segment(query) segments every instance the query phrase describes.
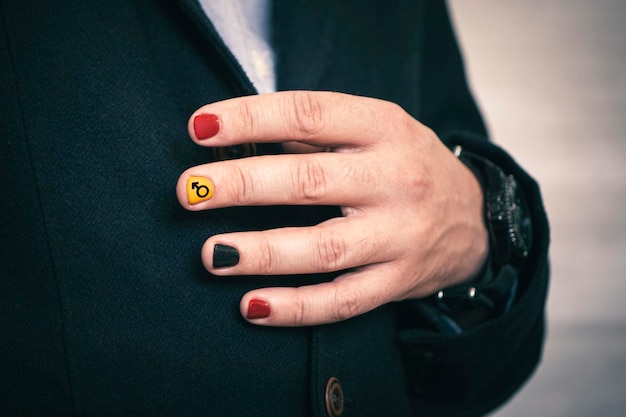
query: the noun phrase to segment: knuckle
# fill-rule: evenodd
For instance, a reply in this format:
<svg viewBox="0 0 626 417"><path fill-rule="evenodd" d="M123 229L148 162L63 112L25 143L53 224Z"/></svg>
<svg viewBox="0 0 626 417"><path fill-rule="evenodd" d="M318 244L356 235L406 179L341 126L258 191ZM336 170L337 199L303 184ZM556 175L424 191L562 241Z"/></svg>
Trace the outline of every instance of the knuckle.
<svg viewBox="0 0 626 417"><path fill-rule="evenodd" d="M356 184L360 186L368 186L366 187L375 186L383 176L383 171L381 168L379 161L368 161L367 165L360 163L353 162L344 164L343 169L342 176L348 179L352 184Z"/></svg>
<svg viewBox="0 0 626 417"><path fill-rule="evenodd" d="M406 188L410 190L414 193L418 195L425 195L430 187L431 181L431 175L428 171L428 167L422 166L421 168L417 168L405 173L404 179L402 178L401 182Z"/></svg>
<svg viewBox="0 0 626 417"><path fill-rule="evenodd" d="M388 101L384 101L383 106L380 111L380 114L383 114L386 119L387 119L395 125L405 128L413 124L414 120L399 104L392 102Z"/></svg>
<svg viewBox="0 0 626 417"><path fill-rule="evenodd" d="M315 239L317 251L317 262L316 269L322 272L329 272L341 269L346 257L347 246L345 240L338 234L330 232L321 232Z"/></svg>
<svg viewBox="0 0 626 417"><path fill-rule="evenodd" d="M335 307L331 309L331 321L342 321L354 317L360 313L360 306L358 294L347 289L337 289L333 295L332 305Z"/></svg>
<svg viewBox="0 0 626 417"><path fill-rule="evenodd" d="M230 181L231 187L231 197L235 205L243 206L250 203L254 194L254 190L255 186L254 181L254 176L249 170L245 170L238 166L236 166L233 175L236 181Z"/></svg>
<svg viewBox="0 0 626 417"><path fill-rule="evenodd" d="M389 114L394 115L397 117L402 118L402 120L407 121L412 119L409 114L405 111L403 107L398 104L394 102L388 101L384 102L387 107L386 109Z"/></svg>
<svg viewBox="0 0 626 417"><path fill-rule="evenodd" d="M257 109L245 100L242 100L240 106L238 107L239 111L239 121L238 125L240 129L239 133L242 137L252 139L250 138L255 138L258 132L258 125L257 121L259 116Z"/></svg>
<svg viewBox="0 0 626 417"><path fill-rule="evenodd" d="M418 122L399 105L391 102L384 102L378 113L374 116L380 125L388 127L385 137L385 142L395 145L406 140L408 136L412 140L416 140L421 136L419 126L422 125Z"/></svg>
<svg viewBox="0 0 626 417"><path fill-rule="evenodd" d="M322 103L314 93L306 91L299 91L293 93L291 97L293 113L293 125L299 136L312 136L322 130L324 124L325 114Z"/></svg>
<svg viewBox="0 0 626 417"><path fill-rule="evenodd" d="M325 194L327 186L327 180L325 170L319 162L312 158L305 158L300 160L299 160L296 166L296 174L292 177L294 182L293 187L296 199L302 199L309 202L314 202Z"/></svg>
<svg viewBox="0 0 626 417"><path fill-rule="evenodd" d="M279 256L277 251L275 247L267 240L263 240L260 244L259 251L258 270L261 275L266 275L271 274L275 272L279 261Z"/></svg>
<svg viewBox="0 0 626 417"><path fill-rule="evenodd" d="M304 325L306 305L306 300L300 296L296 296L292 299L293 307L293 326L300 326Z"/></svg>

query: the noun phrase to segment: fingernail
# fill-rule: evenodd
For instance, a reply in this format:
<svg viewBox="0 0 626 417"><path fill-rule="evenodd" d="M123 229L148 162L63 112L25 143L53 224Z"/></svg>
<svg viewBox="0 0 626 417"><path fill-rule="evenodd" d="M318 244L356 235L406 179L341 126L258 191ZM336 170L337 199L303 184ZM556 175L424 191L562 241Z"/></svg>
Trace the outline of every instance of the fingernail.
<svg viewBox="0 0 626 417"><path fill-rule="evenodd" d="M213 114L200 114L195 117L193 123L194 127L194 131L197 139L202 140L210 138L214 136L219 132L220 126L219 118Z"/></svg>
<svg viewBox="0 0 626 417"><path fill-rule="evenodd" d="M247 316L248 319L257 319L269 317L271 313L271 309L269 304L265 301L257 299L251 299L249 302Z"/></svg>
<svg viewBox="0 0 626 417"><path fill-rule="evenodd" d="M187 181L187 193L188 201L190 205L194 205L212 198L214 191L214 185L208 178L195 176L190 176Z"/></svg>
<svg viewBox="0 0 626 417"><path fill-rule="evenodd" d="M227 245L219 244L214 245L213 262L213 268L219 268L235 266L239 262L240 256L238 250L235 248Z"/></svg>

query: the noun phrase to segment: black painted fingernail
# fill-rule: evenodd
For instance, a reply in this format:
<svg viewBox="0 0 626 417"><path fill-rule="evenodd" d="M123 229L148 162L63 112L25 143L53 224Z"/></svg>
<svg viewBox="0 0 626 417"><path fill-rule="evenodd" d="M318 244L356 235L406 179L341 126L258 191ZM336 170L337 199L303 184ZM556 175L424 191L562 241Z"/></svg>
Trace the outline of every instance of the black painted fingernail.
<svg viewBox="0 0 626 417"><path fill-rule="evenodd" d="M213 261L213 268L219 268L235 266L239 261L240 257L239 253L237 249L227 245L217 244L214 246Z"/></svg>

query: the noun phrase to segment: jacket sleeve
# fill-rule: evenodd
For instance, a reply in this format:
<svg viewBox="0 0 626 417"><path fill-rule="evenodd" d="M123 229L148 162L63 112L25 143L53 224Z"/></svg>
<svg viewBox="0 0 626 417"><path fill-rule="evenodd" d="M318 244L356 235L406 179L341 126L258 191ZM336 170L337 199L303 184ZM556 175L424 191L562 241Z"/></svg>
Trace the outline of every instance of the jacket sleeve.
<svg viewBox="0 0 626 417"><path fill-rule="evenodd" d="M442 416L473 416L482 415L502 404L529 378L540 360L544 337L544 318L549 274L548 257L549 233L548 224L538 185L506 152L488 140L485 127L468 87L460 54L444 1L427 1L425 39L423 53L419 120L434 130L449 148L459 144L466 150L486 158L516 178L529 204L533 226L533 245L523 273L519 278L519 291L513 308L505 314L460 334L442 334L427 328L418 313L407 303L400 304L401 314L399 339L405 362L408 385L415 415Z"/></svg>

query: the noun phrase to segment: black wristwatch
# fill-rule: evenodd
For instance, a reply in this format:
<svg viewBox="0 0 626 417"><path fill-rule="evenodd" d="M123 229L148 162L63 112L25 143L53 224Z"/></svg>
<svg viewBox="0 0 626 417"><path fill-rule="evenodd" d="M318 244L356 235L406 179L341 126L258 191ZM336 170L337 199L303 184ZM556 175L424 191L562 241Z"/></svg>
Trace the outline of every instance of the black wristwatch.
<svg viewBox="0 0 626 417"><path fill-rule="evenodd" d="M485 220L489 235L490 252L489 259L479 280L443 289L435 295L436 302L445 312L456 319L476 310L482 310L484 314L492 317L502 313L509 307L520 273L529 254L532 243L532 225L526 200L513 175L505 173L499 166L480 156L463 150L461 146L456 146L453 150L454 154L473 172L480 183L484 194Z"/></svg>
<svg viewBox="0 0 626 417"><path fill-rule="evenodd" d="M480 156L462 150L461 146L456 146L453 151L456 156L475 174L481 184L485 199L485 220L489 231L492 256L494 264L498 268L509 263L519 267L528 256L532 242L532 227L526 200L513 175L507 174L499 167L490 161Z"/></svg>

